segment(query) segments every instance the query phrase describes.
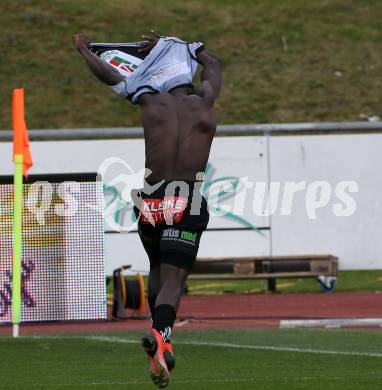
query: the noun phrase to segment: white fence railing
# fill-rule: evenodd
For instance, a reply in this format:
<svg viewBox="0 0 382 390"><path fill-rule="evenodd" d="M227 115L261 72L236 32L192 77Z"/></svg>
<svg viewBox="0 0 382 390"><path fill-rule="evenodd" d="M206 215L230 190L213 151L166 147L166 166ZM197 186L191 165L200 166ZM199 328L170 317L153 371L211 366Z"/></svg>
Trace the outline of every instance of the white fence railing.
<svg viewBox="0 0 382 390"><path fill-rule="evenodd" d="M375 133L382 132L382 121L377 122L337 122L315 123L297 123L275 124L249 124L219 125L217 129L217 135L220 136L260 135L269 134L275 135L312 134L316 133L320 134L325 133ZM30 139L42 141L55 140L116 139L143 138L143 129L140 127L128 127L124 128L89 128L67 129L43 129L29 130ZM12 141L12 130L0 130L0 141Z"/></svg>

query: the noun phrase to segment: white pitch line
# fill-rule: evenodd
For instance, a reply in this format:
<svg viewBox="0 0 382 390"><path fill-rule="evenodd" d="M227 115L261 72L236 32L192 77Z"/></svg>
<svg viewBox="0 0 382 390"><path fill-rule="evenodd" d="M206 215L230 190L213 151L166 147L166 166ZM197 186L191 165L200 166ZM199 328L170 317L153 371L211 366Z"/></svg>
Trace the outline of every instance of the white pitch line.
<svg viewBox="0 0 382 390"><path fill-rule="evenodd" d="M175 344L178 344L200 346L223 347L237 349L246 349L261 350L283 352L309 353L314 354L342 355L356 356L360 356L377 357L382 358L382 353L356 352L343 351L327 350L313 349L309 348L287 347L283 347L264 345L248 345L225 343L215 343L192 341L182 341Z"/></svg>
<svg viewBox="0 0 382 390"><path fill-rule="evenodd" d="M382 353L366 352L339 351L333 350L325 350L308 348L290 347L263 345L255 345L239 344L220 342L187 341L176 341L173 345L182 345L203 346L220 348L243 349L258 350L282 352L305 353L314 354L333 355L354 356L373 357L382 358ZM118 337L98 336L95 335L91 336L26 336L23 338L50 339L84 339L84 340L124 344L138 344L139 340L132 340Z"/></svg>

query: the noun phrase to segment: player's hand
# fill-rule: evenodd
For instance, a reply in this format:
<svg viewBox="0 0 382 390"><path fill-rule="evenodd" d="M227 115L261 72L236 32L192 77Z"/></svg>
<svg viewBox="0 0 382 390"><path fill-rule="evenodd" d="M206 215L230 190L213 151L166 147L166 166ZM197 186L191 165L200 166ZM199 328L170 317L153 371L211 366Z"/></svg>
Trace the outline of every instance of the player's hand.
<svg viewBox="0 0 382 390"><path fill-rule="evenodd" d="M73 40L74 44L78 51L84 48L88 48L90 44L90 40L89 39L85 34L81 33L76 33L78 34L73 34Z"/></svg>
<svg viewBox="0 0 382 390"><path fill-rule="evenodd" d="M142 35L143 41L139 42L140 49L137 51L142 52L150 52L152 49L157 43L161 36L161 34L154 30L150 30L151 35Z"/></svg>

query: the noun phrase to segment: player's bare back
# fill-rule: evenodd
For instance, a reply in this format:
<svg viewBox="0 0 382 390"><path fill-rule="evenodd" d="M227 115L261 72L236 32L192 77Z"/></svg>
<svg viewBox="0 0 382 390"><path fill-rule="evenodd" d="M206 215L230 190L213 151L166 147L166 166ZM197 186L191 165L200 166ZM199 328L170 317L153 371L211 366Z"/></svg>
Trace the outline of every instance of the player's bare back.
<svg viewBox="0 0 382 390"><path fill-rule="evenodd" d="M195 180L198 172L203 172L207 163L210 149L216 128L216 122L212 107L206 105L203 99L195 94L178 94L175 90L170 93L147 93L141 96L139 102L142 112L142 122L144 129L146 152L146 167L153 173L146 179L150 181L171 180Z"/></svg>

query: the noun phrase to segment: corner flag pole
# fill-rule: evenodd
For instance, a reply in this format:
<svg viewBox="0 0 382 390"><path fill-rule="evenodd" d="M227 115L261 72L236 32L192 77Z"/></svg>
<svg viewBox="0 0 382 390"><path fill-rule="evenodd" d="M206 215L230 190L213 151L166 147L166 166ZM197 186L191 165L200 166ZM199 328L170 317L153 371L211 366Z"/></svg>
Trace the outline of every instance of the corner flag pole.
<svg viewBox="0 0 382 390"><path fill-rule="evenodd" d="M14 162L14 201L13 224L13 256L12 301L12 313L13 333L13 337L18 337L19 333L19 327L21 315L21 278L22 256L22 213L23 191L23 180L22 173L23 155L15 155Z"/></svg>
<svg viewBox="0 0 382 390"><path fill-rule="evenodd" d="M19 337L19 327L21 315L22 279L21 281L22 271L22 221L23 199L23 173L26 174L32 163L29 147L29 141L25 123L24 110L24 89L16 89L13 93L12 111L13 127L14 135L13 139L14 143L14 149L13 154L14 158L14 183L13 216L13 261L12 284L12 313L13 337Z"/></svg>

